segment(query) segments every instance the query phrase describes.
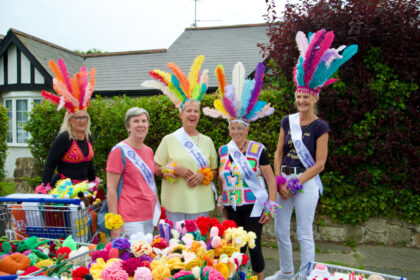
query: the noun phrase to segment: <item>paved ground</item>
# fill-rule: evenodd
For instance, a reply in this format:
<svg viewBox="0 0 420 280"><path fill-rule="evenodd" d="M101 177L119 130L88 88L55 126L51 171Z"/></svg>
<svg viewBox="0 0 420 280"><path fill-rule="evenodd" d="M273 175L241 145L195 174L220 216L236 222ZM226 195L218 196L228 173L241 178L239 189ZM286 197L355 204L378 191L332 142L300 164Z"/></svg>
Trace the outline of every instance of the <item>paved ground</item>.
<svg viewBox="0 0 420 280"><path fill-rule="evenodd" d="M420 280L420 249L401 247L392 247L380 245L358 245L352 248L340 244L320 242L316 242L316 261L324 263L334 264L339 266L352 267L359 269L381 273L396 276L402 276L410 280ZM264 248L264 255L266 262L265 276L269 276L279 269L279 260L278 251L274 242L266 240ZM299 267L300 263L300 253L296 247L294 253L294 263L295 269Z"/></svg>

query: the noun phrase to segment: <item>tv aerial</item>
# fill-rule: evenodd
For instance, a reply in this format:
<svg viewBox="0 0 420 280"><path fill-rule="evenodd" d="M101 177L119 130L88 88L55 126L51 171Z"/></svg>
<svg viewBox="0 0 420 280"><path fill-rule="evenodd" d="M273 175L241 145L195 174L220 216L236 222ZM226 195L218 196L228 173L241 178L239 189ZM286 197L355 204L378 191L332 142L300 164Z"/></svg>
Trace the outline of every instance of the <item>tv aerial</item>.
<svg viewBox="0 0 420 280"><path fill-rule="evenodd" d="M194 21L191 25L191 27L195 28L199 27L197 25L198 22L203 22L218 21L222 21L220 20L198 20L197 17L197 2L201 1L199 0L191 0L195 2L194 5L195 5L194 14Z"/></svg>

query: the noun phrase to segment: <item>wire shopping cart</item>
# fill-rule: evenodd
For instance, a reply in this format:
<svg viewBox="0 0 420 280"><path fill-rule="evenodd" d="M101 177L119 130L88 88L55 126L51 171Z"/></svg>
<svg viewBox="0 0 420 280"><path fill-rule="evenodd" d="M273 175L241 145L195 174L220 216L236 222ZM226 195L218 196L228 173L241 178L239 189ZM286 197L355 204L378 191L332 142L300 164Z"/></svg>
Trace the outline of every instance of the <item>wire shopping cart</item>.
<svg viewBox="0 0 420 280"><path fill-rule="evenodd" d="M90 253L96 249L88 249L78 253L76 253L76 255L67 259L65 263L69 263L73 265L73 268L76 268L80 266L85 266L86 268L91 260ZM24 280L22 279L29 279L35 276L40 275L45 272L46 274L47 269L54 268L55 264L47 268L45 268L30 274L22 276L18 276L17 274L15 278L12 279ZM83 246L88 248L93 244L78 242L76 242L77 249L80 250ZM41 238L38 240L47 240ZM0 277L0 280L7 280L5 279L1 279ZM50 241L53 242L53 240Z"/></svg>
<svg viewBox="0 0 420 280"><path fill-rule="evenodd" d="M5 223L6 233L9 240L22 240L32 236L51 239L65 238L71 234L76 242L90 242L94 233L92 230L92 219L91 212L100 209L102 202L86 209L79 199L59 199L31 194L29 199L27 194L15 194L0 198L1 207L0 212L0 219Z"/></svg>
<svg viewBox="0 0 420 280"><path fill-rule="evenodd" d="M321 264L325 266L332 276L335 273L341 273L345 274L354 273L354 275L359 275L359 276L363 275L363 279L367 279L371 275L375 274L381 276L386 280L406 280L408 279L400 276L395 276L364 270L347 267L323 263L314 262L310 262L305 266L298 272L290 277L289 280L307 280L307 278L310 274L315 268L317 264ZM353 279L360 279L360 277L357 277ZM350 279L348 277L343 279Z"/></svg>

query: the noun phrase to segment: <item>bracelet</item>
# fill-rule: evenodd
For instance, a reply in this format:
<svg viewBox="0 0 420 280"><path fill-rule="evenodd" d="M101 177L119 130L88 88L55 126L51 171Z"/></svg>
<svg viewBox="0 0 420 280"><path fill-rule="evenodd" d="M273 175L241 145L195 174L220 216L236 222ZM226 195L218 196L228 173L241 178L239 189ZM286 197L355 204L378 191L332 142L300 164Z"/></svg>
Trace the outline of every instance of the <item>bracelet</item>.
<svg viewBox="0 0 420 280"><path fill-rule="evenodd" d="M280 191L280 189L281 185L286 183L287 181L285 177L278 175L276 176L277 190L279 193Z"/></svg>
<svg viewBox="0 0 420 280"><path fill-rule="evenodd" d="M177 181L177 177L175 174L175 170L176 162L171 162L173 163L169 163L164 167L162 167L162 171L164 179L171 183L175 183Z"/></svg>
<svg viewBox="0 0 420 280"><path fill-rule="evenodd" d="M287 188L290 194L291 193L293 195L297 194L297 192L303 192L303 185L299 183L299 179L295 177L292 177L287 183Z"/></svg>
<svg viewBox="0 0 420 280"><path fill-rule="evenodd" d="M105 227L110 230L119 229L123 224L124 223L122 218L121 215L112 213L109 213L105 214Z"/></svg>
<svg viewBox="0 0 420 280"><path fill-rule="evenodd" d="M202 168L197 171L205 176L202 182L200 183L206 185L210 184L213 180L214 176L213 171L212 172L211 168Z"/></svg>
<svg viewBox="0 0 420 280"><path fill-rule="evenodd" d="M282 206L275 201L266 201L264 204L265 214L270 214L270 215L273 219L276 212L277 214L277 210L281 208Z"/></svg>

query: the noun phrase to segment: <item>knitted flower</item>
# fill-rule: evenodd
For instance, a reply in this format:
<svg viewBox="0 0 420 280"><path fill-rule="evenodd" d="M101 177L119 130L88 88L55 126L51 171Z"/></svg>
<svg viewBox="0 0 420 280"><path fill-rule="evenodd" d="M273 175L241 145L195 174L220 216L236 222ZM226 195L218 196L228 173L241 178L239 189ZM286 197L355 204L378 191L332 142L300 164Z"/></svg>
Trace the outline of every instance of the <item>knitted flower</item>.
<svg viewBox="0 0 420 280"><path fill-rule="evenodd" d="M64 259L68 259L69 255L71 251L72 250L68 247L63 247L59 248L56 252L56 257L58 257L60 255L64 256Z"/></svg>
<svg viewBox="0 0 420 280"><path fill-rule="evenodd" d="M92 257L92 261L94 261L100 258L102 258L104 262L108 261L109 257L109 252L106 250L101 250L97 251L93 251L92 254L91 259Z"/></svg>
<svg viewBox="0 0 420 280"><path fill-rule="evenodd" d="M84 278L87 273L89 273L89 269L85 268L87 267L82 266L77 268L72 271L72 275L73 277L77 277Z"/></svg>
<svg viewBox="0 0 420 280"><path fill-rule="evenodd" d="M161 261L154 260L151 264L151 269L153 277L154 280L163 280L167 277L170 277L171 273L170 274L170 269Z"/></svg>
<svg viewBox="0 0 420 280"><path fill-rule="evenodd" d="M122 267L129 275L130 276L134 276L136 269L141 266L142 262L139 258L130 258L122 263Z"/></svg>
<svg viewBox="0 0 420 280"><path fill-rule="evenodd" d="M129 276L127 272L122 268L122 260L118 260L114 262L109 266L102 271L100 277L101 275L102 280L128 280Z"/></svg>
<svg viewBox="0 0 420 280"><path fill-rule="evenodd" d="M198 229L196 224L195 221L191 220L185 220L185 227L188 233L189 232L194 232Z"/></svg>
<svg viewBox="0 0 420 280"><path fill-rule="evenodd" d="M150 255L148 254L152 253L152 248L147 242L139 240L140 241L136 241L131 245L130 249L133 254L137 257L139 257L143 255Z"/></svg>
<svg viewBox="0 0 420 280"><path fill-rule="evenodd" d="M167 247L168 247L168 245L167 241L163 238L159 236L156 236L151 245L154 248L163 249Z"/></svg>
<svg viewBox="0 0 420 280"><path fill-rule="evenodd" d="M95 263L92 263L90 269L89 268L90 273L94 279L95 280L101 280L101 273L104 269L106 264L104 260L102 258L98 258Z"/></svg>
<svg viewBox="0 0 420 280"><path fill-rule="evenodd" d="M125 238L116 238L112 243L112 247L115 248L119 250L125 250L130 248L130 242Z"/></svg>
<svg viewBox="0 0 420 280"><path fill-rule="evenodd" d="M151 270L148 268L144 267L141 267L137 268L134 274L134 276L133 280L153 280L153 276Z"/></svg>
<svg viewBox="0 0 420 280"><path fill-rule="evenodd" d="M207 271L208 273L208 280L226 280L222 274L217 270L214 268L209 266L205 266L202 270L202 274L201 276L204 280L206 277Z"/></svg>
<svg viewBox="0 0 420 280"><path fill-rule="evenodd" d="M175 227L175 228L177 231L181 236L185 234L187 231L187 229L185 227L185 221L183 220L181 221L176 222Z"/></svg>
<svg viewBox="0 0 420 280"><path fill-rule="evenodd" d="M112 213L109 213L105 214L105 226L106 228L111 230L115 229L119 229L123 224L124 223L122 219L121 215Z"/></svg>

